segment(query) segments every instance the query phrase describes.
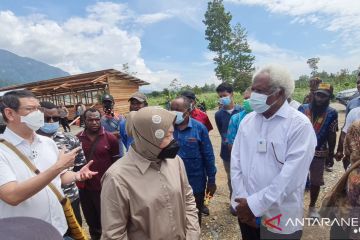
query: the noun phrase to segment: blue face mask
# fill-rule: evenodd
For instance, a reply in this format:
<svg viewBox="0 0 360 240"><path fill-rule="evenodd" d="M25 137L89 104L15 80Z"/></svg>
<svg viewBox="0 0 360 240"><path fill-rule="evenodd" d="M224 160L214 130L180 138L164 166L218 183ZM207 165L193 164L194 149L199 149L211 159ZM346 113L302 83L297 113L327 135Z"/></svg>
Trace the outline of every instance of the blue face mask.
<svg viewBox="0 0 360 240"><path fill-rule="evenodd" d="M40 128L41 131L48 134L52 134L56 132L57 132L57 131L59 127L59 122L55 122L51 123L44 123L44 126Z"/></svg>
<svg viewBox="0 0 360 240"><path fill-rule="evenodd" d="M226 106L230 105L231 101L231 100L230 96L228 96L220 98L220 104L224 105L222 106Z"/></svg>
<svg viewBox="0 0 360 240"><path fill-rule="evenodd" d="M184 113L177 111L173 111L176 113L176 117L175 124L178 125L184 122L184 120L185 120L183 116L184 114Z"/></svg>

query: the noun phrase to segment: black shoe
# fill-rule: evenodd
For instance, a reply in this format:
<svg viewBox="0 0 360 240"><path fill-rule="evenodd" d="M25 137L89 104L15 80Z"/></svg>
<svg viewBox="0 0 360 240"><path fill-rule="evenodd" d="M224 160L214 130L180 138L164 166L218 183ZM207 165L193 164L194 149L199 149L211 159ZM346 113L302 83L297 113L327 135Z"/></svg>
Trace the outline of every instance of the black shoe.
<svg viewBox="0 0 360 240"><path fill-rule="evenodd" d="M209 210L207 206L203 206L202 210L202 214L206 216L209 216L210 212L209 214Z"/></svg>

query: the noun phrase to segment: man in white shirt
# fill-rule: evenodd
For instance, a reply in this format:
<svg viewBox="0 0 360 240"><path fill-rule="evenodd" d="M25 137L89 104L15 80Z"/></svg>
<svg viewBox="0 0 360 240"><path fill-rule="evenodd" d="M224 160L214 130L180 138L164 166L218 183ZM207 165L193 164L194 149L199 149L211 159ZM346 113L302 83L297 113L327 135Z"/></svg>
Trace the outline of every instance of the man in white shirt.
<svg viewBox="0 0 360 240"><path fill-rule="evenodd" d="M349 127L350 127L353 122L358 121L360 120L360 107L356 107L352 109L351 109L349 113L347 114L344 126L341 131L341 135L340 135L337 149L337 153L335 155L335 159L338 161L343 160L343 165L345 170L346 170L349 164L349 158L348 160L346 156L344 156L343 150L343 146L345 138L346 135Z"/></svg>
<svg viewBox="0 0 360 240"><path fill-rule="evenodd" d="M246 116L241 123L233 145L231 156L231 179L233 191L232 198L232 204L237 212L243 240L270 239L301 239L302 229L300 225L294 226L287 221L303 218L303 199L305 182L317 142L313 128L309 120L301 113L289 106L286 100L292 93L294 89L294 83L291 79L289 73L280 66L271 65L259 70L253 77L252 92L250 99L250 103L254 111Z"/></svg>
<svg viewBox="0 0 360 240"><path fill-rule="evenodd" d="M4 95L1 110L7 125L5 132L0 137L6 140L12 144L32 162L40 172L38 175L32 172L18 156L9 148L3 144L0 144L0 218L24 216L41 219L51 224L58 230L61 235L64 235L68 228L62 207L56 196L47 185L51 182L61 191L61 184L68 184L76 180L84 180L92 177L95 173L89 170L90 163L86 165L78 172L66 171L69 167L73 166L75 157L80 148L76 148L66 154L64 149L59 153L58 149L54 141L49 138L34 133L44 124L44 116L41 110L39 102L31 92L26 90L8 92Z"/></svg>

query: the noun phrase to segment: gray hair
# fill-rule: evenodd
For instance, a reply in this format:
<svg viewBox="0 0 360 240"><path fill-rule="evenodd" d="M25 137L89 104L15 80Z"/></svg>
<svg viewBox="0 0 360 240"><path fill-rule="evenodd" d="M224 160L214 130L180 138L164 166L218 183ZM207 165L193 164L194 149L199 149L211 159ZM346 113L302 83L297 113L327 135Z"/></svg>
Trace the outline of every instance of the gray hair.
<svg viewBox="0 0 360 240"><path fill-rule="evenodd" d="M264 67L258 70L253 76L252 82L254 82L254 79L259 75L264 73L269 75L270 79L270 86L274 89L278 88L282 88L283 89L285 93L285 97L288 98L294 92L295 84L294 79L293 81L290 75L290 74L286 68L280 65L271 64Z"/></svg>

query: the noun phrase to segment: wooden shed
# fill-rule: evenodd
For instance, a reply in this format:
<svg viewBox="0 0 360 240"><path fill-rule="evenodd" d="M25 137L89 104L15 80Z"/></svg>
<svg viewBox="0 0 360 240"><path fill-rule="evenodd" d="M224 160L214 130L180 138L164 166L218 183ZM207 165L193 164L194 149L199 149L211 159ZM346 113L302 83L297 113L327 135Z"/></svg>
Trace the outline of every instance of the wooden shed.
<svg viewBox="0 0 360 240"><path fill-rule="evenodd" d="M33 92L40 101L50 101L57 105L64 103L70 112L69 119L73 119L75 115L75 107L80 101L88 107L95 105L96 108L100 109L102 108L99 102L102 95L106 92L110 94L114 97L115 104L114 108L116 113L120 113L123 114L129 112L129 106L128 99L134 92L139 91L139 87L143 85L148 85L149 83L128 74L112 69L105 70L81 74L64 77L45 80L35 82L4 87L0 88L0 91L7 91L19 89L27 89Z"/></svg>

